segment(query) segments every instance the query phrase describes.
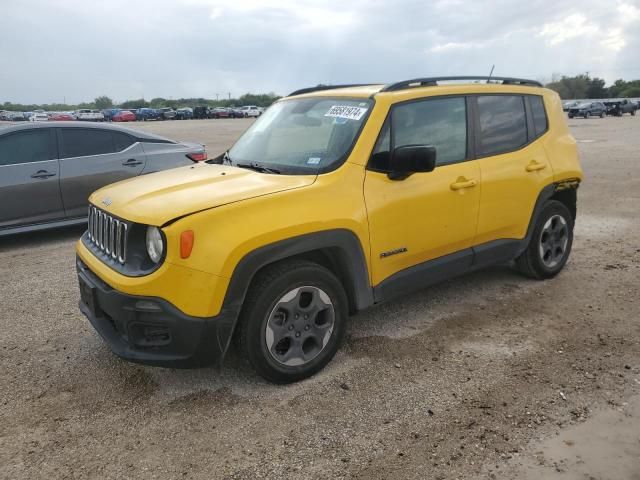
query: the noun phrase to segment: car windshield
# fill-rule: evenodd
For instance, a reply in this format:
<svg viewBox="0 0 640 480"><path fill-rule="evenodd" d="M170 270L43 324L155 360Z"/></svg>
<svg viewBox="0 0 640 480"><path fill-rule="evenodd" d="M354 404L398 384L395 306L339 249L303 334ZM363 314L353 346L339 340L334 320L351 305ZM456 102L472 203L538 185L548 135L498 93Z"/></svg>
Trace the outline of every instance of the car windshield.
<svg viewBox="0 0 640 480"><path fill-rule="evenodd" d="M264 167L286 174L307 174L330 170L342 161L349 152L372 105L372 101L368 99L355 99L317 97L311 98L284 100L273 105L246 131L228 153L226 159L234 165L250 165Z"/></svg>

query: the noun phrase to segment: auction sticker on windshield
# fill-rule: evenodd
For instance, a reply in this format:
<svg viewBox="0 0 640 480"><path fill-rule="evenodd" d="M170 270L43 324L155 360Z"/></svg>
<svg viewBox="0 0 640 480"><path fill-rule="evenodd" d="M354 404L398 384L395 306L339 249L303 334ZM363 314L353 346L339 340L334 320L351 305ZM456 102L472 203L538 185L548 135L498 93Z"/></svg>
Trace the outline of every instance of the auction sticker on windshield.
<svg viewBox="0 0 640 480"><path fill-rule="evenodd" d="M365 113L367 112L367 108L349 106L333 105L329 110L324 116L327 117L343 118L353 120L360 120Z"/></svg>

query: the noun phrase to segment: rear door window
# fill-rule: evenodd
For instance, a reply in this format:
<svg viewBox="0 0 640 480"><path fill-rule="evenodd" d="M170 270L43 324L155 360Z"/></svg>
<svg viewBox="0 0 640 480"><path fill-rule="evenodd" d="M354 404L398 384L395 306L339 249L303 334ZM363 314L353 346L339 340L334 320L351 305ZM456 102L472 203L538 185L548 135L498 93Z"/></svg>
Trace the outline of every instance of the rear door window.
<svg viewBox="0 0 640 480"><path fill-rule="evenodd" d="M120 132L112 132L114 144L114 148L116 152L120 152L126 149L136 142L136 140L128 134Z"/></svg>
<svg viewBox="0 0 640 480"><path fill-rule="evenodd" d="M51 142L50 130L46 128L11 133L0 137L0 166L24 163L29 163L50 160L55 158Z"/></svg>
<svg viewBox="0 0 640 480"><path fill-rule="evenodd" d="M60 129L62 139L61 154L61 158L68 158L107 154L115 152L114 140L111 131L97 129L65 128Z"/></svg>
<svg viewBox="0 0 640 480"><path fill-rule="evenodd" d="M480 133L479 137L478 154L482 156L495 155L512 151L519 149L527 143L527 128L524 101L523 97L519 95L485 95L477 97Z"/></svg>

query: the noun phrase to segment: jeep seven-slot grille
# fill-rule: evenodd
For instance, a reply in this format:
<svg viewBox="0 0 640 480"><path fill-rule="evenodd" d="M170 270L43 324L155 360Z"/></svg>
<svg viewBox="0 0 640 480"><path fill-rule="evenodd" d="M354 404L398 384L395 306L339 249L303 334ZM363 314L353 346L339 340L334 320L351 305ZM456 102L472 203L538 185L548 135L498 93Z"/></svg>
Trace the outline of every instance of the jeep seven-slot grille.
<svg viewBox="0 0 640 480"><path fill-rule="evenodd" d="M88 237L93 246L106 255L121 264L125 264L126 260L126 250L128 225L124 222L93 206L90 204L88 219Z"/></svg>

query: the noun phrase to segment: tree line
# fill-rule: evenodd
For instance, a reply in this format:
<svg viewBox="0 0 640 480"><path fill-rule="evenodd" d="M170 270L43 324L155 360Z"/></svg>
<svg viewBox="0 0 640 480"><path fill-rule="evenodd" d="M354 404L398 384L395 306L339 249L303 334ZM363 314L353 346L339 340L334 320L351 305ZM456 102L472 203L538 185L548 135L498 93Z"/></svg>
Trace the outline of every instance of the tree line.
<svg viewBox="0 0 640 480"><path fill-rule="evenodd" d="M145 107L154 108L169 107L174 108L202 106L215 107L224 107L250 105L267 107L280 98L275 93L257 94L247 93L237 98L217 100L202 98L191 98L169 99L159 97L148 100L142 99L128 100L117 104L109 96L102 96L95 98L93 102L88 102L77 104L64 104L60 103L44 104L22 104L7 102L0 104L0 109L12 111L33 111L39 109L50 111L68 111L80 109L101 109L114 108L133 109ZM554 79L545 86L559 93L561 99L640 98L640 80L626 81L618 78L611 86L606 86L605 80L597 77L591 77L587 74L582 74L572 77L564 76Z"/></svg>
<svg viewBox="0 0 640 480"><path fill-rule="evenodd" d="M76 104L53 103L49 104L23 104L8 102L0 103L0 110L17 111L33 111L39 109L47 111L70 111L80 109L104 109L113 108L134 109L146 107L153 108L169 107L173 108L192 107L198 106L219 107L254 105L261 107L267 107L280 98L275 93L259 94L248 93L236 98L217 100L202 98L191 98L167 99L159 97L148 100L143 99L129 100L117 104L109 96L102 96L95 98L93 102L87 102Z"/></svg>
<svg viewBox="0 0 640 480"><path fill-rule="evenodd" d="M611 85L607 87L605 80L597 77L591 77L586 73L571 77L563 76L558 79L554 79L544 87L557 91L562 99L593 99L616 98L633 98L640 97L640 80L636 80L626 81L622 79L618 79Z"/></svg>

